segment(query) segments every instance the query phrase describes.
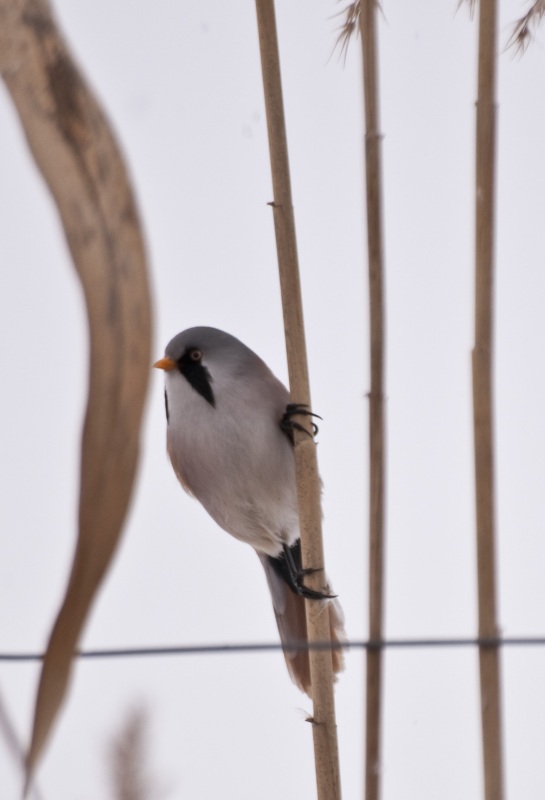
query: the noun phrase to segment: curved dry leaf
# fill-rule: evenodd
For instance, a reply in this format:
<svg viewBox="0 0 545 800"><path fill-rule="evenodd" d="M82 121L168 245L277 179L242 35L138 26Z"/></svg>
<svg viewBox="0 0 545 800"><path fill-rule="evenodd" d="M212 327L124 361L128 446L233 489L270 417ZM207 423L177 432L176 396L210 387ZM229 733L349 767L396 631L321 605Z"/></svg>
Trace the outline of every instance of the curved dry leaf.
<svg viewBox="0 0 545 800"><path fill-rule="evenodd" d="M150 360L151 312L144 246L136 208L121 154L104 115L73 62L45 0L0 0L0 70L20 117L31 150L57 204L72 257L84 289L89 324L90 344L89 394L82 439L78 542L67 592L52 631L43 664L36 703L32 738L27 760L28 774L32 773L66 692L74 652L90 607L117 544L131 495L137 462L140 424L147 386Z"/></svg>

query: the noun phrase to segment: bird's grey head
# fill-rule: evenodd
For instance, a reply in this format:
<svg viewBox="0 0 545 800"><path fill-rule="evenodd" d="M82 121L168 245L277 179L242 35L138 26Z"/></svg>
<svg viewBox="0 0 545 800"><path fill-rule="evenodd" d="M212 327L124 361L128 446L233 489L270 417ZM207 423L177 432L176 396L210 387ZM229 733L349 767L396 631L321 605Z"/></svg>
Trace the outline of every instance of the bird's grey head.
<svg viewBox="0 0 545 800"><path fill-rule="evenodd" d="M259 372L268 369L257 355L239 340L231 335L213 327L194 327L181 332L170 341L165 350L165 357L154 365L173 373L179 372L204 399L213 406L217 405L213 385L215 379L226 376L236 380L253 370Z"/></svg>

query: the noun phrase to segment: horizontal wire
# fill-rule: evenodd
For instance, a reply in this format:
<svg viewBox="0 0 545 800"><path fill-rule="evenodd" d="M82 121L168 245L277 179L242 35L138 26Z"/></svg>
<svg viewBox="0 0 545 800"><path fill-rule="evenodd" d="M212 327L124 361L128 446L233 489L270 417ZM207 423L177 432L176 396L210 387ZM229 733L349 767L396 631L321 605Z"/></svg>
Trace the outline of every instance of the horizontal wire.
<svg viewBox="0 0 545 800"><path fill-rule="evenodd" d="M343 642L290 642L285 647L290 650L356 649L363 650L426 648L477 647L491 648L513 646L545 646L545 635L536 637L501 637L435 638L377 640L358 640ZM77 658L88 659L184 655L219 654L272 651L282 650L282 643L236 643L234 644L215 644L99 649L77 651L73 656ZM26 662L43 660L44 653L0 653L0 662Z"/></svg>

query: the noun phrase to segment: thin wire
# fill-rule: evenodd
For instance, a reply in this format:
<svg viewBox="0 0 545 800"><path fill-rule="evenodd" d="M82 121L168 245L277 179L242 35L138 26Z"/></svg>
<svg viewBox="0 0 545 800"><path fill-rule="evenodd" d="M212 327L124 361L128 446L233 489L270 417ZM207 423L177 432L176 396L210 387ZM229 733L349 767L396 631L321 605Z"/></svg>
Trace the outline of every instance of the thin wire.
<svg viewBox="0 0 545 800"><path fill-rule="evenodd" d="M386 649L409 649L467 647L506 647L545 646L545 636L528 637L434 638L377 640L355 640L342 643L318 642L310 644L306 642L293 642L288 645L289 650L327 649L361 649L365 650ZM281 643L236 643L234 644L214 644L108 649L79 651L74 654L76 658L88 659L193 655L273 651L282 650ZM0 662L26 662L43 660L44 655L40 653L0 653Z"/></svg>

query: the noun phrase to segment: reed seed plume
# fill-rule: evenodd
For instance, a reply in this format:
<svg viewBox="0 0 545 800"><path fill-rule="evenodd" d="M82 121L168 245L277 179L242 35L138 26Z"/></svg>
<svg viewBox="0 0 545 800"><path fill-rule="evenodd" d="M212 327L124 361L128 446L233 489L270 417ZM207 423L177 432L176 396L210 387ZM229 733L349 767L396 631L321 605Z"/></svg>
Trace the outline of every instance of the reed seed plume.
<svg viewBox="0 0 545 800"><path fill-rule="evenodd" d="M338 29L338 35L336 40L334 49L339 48L341 57L346 58L350 41L353 35L358 35L359 27L360 4L359 0L355 0L335 16L343 16L344 20Z"/></svg>
<svg viewBox="0 0 545 800"><path fill-rule="evenodd" d="M355 0L335 16L343 16L344 20L338 29L338 35L335 44L334 50L339 46L341 56L346 59L348 48L350 41L353 36L357 37L360 31L361 0ZM380 0L375 0L375 6L379 11L383 11Z"/></svg>
<svg viewBox="0 0 545 800"><path fill-rule="evenodd" d="M534 36L536 31L545 15L545 0L536 0L525 15L518 20L514 26L512 34L507 44L506 49L513 47L516 54L522 54L526 51Z"/></svg>
<svg viewBox="0 0 545 800"><path fill-rule="evenodd" d="M457 10L459 10L463 5L467 5L468 7L471 19L474 17L475 11L477 4L477 0L458 0Z"/></svg>

